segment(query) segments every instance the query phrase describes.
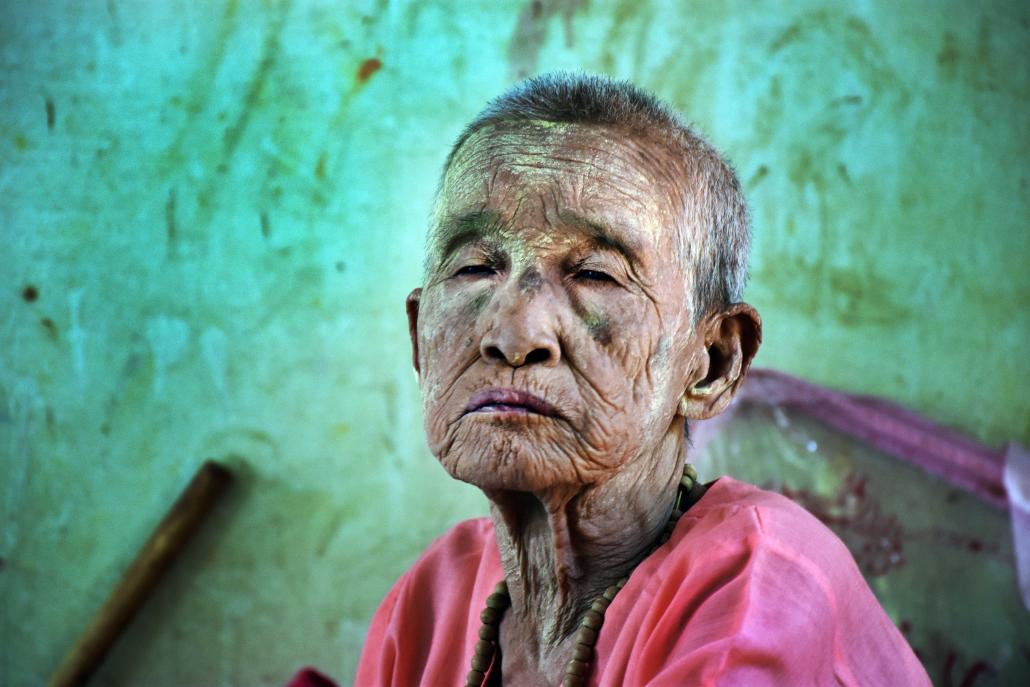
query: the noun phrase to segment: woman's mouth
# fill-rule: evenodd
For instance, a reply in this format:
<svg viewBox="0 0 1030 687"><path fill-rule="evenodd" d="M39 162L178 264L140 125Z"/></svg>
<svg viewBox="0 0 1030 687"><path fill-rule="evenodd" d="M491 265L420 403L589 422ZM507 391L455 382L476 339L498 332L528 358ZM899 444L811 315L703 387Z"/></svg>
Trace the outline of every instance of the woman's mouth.
<svg viewBox="0 0 1030 687"><path fill-rule="evenodd" d="M490 388L478 392L473 395L465 409L465 413L527 413L553 417L558 415L556 409L548 402L526 391L510 388Z"/></svg>

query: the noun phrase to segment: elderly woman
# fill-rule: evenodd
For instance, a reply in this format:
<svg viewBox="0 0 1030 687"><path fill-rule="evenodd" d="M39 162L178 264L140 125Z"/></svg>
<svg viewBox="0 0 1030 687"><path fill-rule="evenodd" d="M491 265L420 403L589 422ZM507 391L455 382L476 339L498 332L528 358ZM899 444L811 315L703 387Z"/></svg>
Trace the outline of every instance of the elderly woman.
<svg viewBox="0 0 1030 687"><path fill-rule="evenodd" d="M759 313L741 301L749 241L749 217L736 175L718 153L656 99L632 86L595 77L556 75L526 81L490 104L462 133L446 163L428 241L424 286L408 296L407 311L429 445L450 476L480 487L489 500L491 517L461 523L437 540L391 590L371 623L356 680L358 685L924 685L930 682L907 644L879 606L842 543L802 508L779 496L725 477L702 486L686 460L688 423L717 415L731 401L760 343Z"/></svg>

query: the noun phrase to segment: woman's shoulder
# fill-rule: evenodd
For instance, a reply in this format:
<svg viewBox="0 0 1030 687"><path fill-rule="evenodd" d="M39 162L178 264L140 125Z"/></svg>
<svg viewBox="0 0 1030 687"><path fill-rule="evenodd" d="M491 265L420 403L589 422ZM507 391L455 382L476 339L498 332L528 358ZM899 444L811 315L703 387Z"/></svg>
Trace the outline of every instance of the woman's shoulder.
<svg viewBox="0 0 1030 687"><path fill-rule="evenodd" d="M711 484L703 498L683 515L668 543L642 564L607 612L622 625L625 638L610 636L598 651L630 656L638 649L635 637L647 636L652 645L665 645L666 654L649 665L625 666L627 681L676 683L684 675L701 684L928 684L911 650L879 605L844 543L824 524L798 504L779 494L724 476ZM620 654L616 644L623 640L629 648ZM665 634L646 633L649 628L662 628Z"/></svg>
<svg viewBox="0 0 1030 687"><path fill-rule="evenodd" d="M709 551L721 550L729 555L738 555L746 551L750 557L762 553L786 563L806 567L810 565L840 582L860 577L850 551L833 531L803 507L785 496L729 477L721 477L711 485L703 498L682 517L684 521L674 534L673 541L678 552L701 549Z"/></svg>
<svg viewBox="0 0 1030 687"><path fill-rule="evenodd" d="M783 495L728 476L723 476L708 485L708 489L702 499L691 509L690 513L751 507L769 511L773 514L788 517L812 517L799 505Z"/></svg>
<svg viewBox="0 0 1030 687"><path fill-rule="evenodd" d="M691 529L697 529L699 524L715 527L739 529L741 534L752 532L767 538L782 539L800 544L810 542L813 537L822 545L826 538L836 541L837 537L819 520L802 506L785 496L724 475L712 483L702 499L682 517L692 524Z"/></svg>
<svg viewBox="0 0 1030 687"><path fill-rule="evenodd" d="M471 656L482 603L496 583L503 577L491 522L486 517L459 522L434 540L394 585L375 613L364 645L356 684L452 684L457 682L468 666L454 660L454 656Z"/></svg>
<svg viewBox="0 0 1030 687"><path fill-rule="evenodd" d="M463 581L473 585L478 578L484 576L492 577L502 575L493 526L490 518L480 517L459 522L432 541L404 576L417 584L431 584L438 579L448 580L448 588L454 588L456 583Z"/></svg>

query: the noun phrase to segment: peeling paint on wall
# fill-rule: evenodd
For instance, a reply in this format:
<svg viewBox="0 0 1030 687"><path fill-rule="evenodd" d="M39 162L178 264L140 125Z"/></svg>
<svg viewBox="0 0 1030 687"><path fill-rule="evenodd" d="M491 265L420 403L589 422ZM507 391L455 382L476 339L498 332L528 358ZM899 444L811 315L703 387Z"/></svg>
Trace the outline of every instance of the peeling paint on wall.
<svg viewBox="0 0 1030 687"><path fill-rule="evenodd" d="M486 511L481 495L448 479L425 451L416 387L411 380L404 297L419 281L423 230L441 161L464 123L519 74L576 67L633 79L675 104L730 155L746 185L756 224L753 277L747 296L762 311L766 337L758 361L825 384L892 398L990 443L1030 439L1026 395L1028 211L1028 9L1016 2L848 5L815 0L772 9L742 4L556 0L510 3L358 2L224 0L213 3L7 3L0 12L0 190L4 256L0 289L0 568L0 683L17 687L42 683L201 460L225 459L238 473L234 492L152 599L99 677L106 684L283 684L296 666L313 663L347 683L371 612L396 576L451 522Z"/></svg>

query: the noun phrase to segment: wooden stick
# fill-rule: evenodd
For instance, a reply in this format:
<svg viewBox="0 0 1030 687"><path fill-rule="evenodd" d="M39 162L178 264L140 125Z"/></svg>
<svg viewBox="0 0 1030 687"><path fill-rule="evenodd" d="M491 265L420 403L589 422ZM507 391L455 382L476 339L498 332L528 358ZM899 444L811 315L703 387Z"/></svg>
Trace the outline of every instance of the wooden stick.
<svg viewBox="0 0 1030 687"><path fill-rule="evenodd" d="M212 461L203 464L140 551L115 588L76 643L67 654L50 681L50 687L77 687L85 684L103 660L121 633L125 628L222 494L230 481L231 473L224 467Z"/></svg>

